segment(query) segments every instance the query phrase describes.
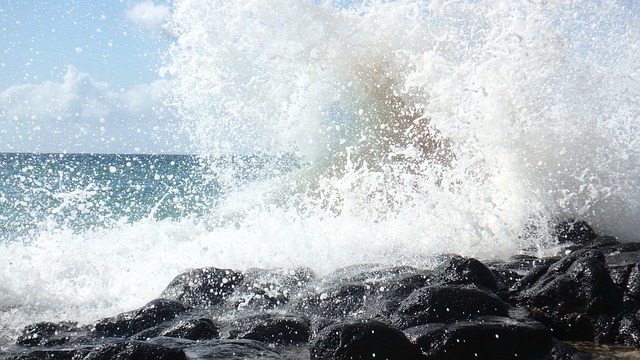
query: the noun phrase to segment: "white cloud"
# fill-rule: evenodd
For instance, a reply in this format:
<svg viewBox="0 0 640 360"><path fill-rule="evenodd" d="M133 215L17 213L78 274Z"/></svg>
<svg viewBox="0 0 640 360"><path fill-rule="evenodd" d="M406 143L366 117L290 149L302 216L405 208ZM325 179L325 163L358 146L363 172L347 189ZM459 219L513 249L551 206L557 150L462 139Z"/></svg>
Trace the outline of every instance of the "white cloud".
<svg viewBox="0 0 640 360"><path fill-rule="evenodd" d="M61 83L49 81L40 84L14 85L0 93L0 152L108 152L112 153L163 152L188 152L188 137L182 133L179 122L163 105L167 80L159 80L149 84L139 85L124 91L114 91L105 83L98 82L70 65Z"/></svg>
<svg viewBox="0 0 640 360"><path fill-rule="evenodd" d="M170 9L167 5L155 4L151 1L144 1L133 6L133 7L126 11L125 16L127 19L141 28L149 31L153 34L159 34L163 32L162 26L166 23L170 16Z"/></svg>

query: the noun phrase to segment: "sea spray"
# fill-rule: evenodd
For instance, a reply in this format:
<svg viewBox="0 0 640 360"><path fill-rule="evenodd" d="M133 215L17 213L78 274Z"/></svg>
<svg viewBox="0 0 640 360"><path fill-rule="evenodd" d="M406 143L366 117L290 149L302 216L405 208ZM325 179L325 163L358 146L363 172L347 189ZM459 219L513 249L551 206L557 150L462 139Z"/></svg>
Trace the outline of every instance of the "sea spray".
<svg viewBox="0 0 640 360"><path fill-rule="evenodd" d="M274 3L253 2L238 4L191 1L177 1L171 28L177 36L166 71L176 79L175 101L205 153L250 152L295 153L308 165L288 180L299 183L290 196L302 219L326 210L337 216L357 215L348 223L368 224L371 219L400 221L405 216L407 226L423 229L416 241L430 244L433 252L448 251L482 255L515 252L523 248L543 248L549 244L556 220L569 217L584 218L600 230L632 240L638 229L637 133L633 108L638 94L635 49L637 12L618 2L549 4L545 3L405 1L367 2L344 8L330 4L281 0ZM252 208L244 196L240 207Z"/></svg>

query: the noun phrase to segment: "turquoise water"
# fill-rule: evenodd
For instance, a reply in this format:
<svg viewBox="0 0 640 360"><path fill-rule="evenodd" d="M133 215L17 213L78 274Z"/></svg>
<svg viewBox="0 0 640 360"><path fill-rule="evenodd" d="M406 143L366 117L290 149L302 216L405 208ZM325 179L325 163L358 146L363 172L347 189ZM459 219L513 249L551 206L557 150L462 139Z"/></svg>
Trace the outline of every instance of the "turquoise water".
<svg viewBox="0 0 640 360"><path fill-rule="evenodd" d="M203 173L201 163L197 157L184 155L126 155L104 154L11 154L5 153L0 155L0 203L0 239L6 241L28 236L44 227L58 227L76 230L83 230L95 227L108 227L117 222L134 222L146 218L156 219L177 218L199 213L210 206L218 191L214 178Z"/></svg>
<svg viewBox="0 0 640 360"><path fill-rule="evenodd" d="M219 158L212 160L190 155L52 154L2 153L0 159L0 241L26 240L40 232L61 229L79 232L91 229L112 227L117 224L132 223L143 220L177 220L210 214L224 194L222 185L217 179L221 173L234 178L234 186L269 177L274 170L285 171L293 164L281 161L276 165L265 165L273 158L253 156L243 156Z"/></svg>

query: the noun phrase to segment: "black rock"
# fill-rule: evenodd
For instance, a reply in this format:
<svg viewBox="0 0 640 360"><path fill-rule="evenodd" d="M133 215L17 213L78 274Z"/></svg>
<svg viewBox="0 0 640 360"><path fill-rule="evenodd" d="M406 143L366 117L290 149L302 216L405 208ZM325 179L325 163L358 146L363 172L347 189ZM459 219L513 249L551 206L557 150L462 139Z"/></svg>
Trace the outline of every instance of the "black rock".
<svg viewBox="0 0 640 360"><path fill-rule="evenodd" d="M205 318L197 318L193 319L180 320L158 334L162 336L178 338L194 340L207 340L219 338L220 336L218 328L211 319Z"/></svg>
<svg viewBox="0 0 640 360"><path fill-rule="evenodd" d="M515 288L520 282L524 276L518 272L505 268L491 268L491 272L492 271L496 280L497 286L496 292L498 295L505 294L500 297L502 298L508 298L509 292Z"/></svg>
<svg viewBox="0 0 640 360"><path fill-rule="evenodd" d="M402 274L395 278L391 278L387 279L383 282L372 284L371 288L366 295L366 305L360 313L370 318L389 319L395 313L402 302L412 293L417 289L429 285L432 280L431 273L423 271L418 271L408 274Z"/></svg>
<svg viewBox="0 0 640 360"><path fill-rule="evenodd" d="M543 325L533 320L519 320L503 317L489 316L470 321L463 321L447 326L443 324L430 324L406 329L405 332L412 341L426 354L428 359L488 359L495 360L518 359L537 360L548 359L552 346L552 338L550 330Z"/></svg>
<svg viewBox="0 0 640 360"><path fill-rule="evenodd" d="M528 288L534 284L543 276L548 272L550 265L548 264L541 264L532 269L532 270L521 278L513 287L515 291L519 291Z"/></svg>
<svg viewBox="0 0 640 360"><path fill-rule="evenodd" d="M599 261L605 264L606 257L602 251L598 249L581 249L583 250L574 251L563 257L557 261L551 264L548 270L546 275L547 277L562 273L568 270L577 260L582 259L594 259Z"/></svg>
<svg viewBox="0 0 640 360"><path fill-rule="evenodd" d="M279 269L266 270L253 268L248 270L243 273L244 279L236 288L233 294L228 297L228 302L230 302L235 309L242 310L250 309L257 310L269 310L287 304L291 298L297 295L314 277L313 272L307 268L299 268L291 270Z"/></svg>
<svg viewBox="0 0 640 360"><path fill-rule="evenodd" d="M187 353L189 359L201 359L212 360L216 359L223 360L284 360L308 358L308 355L304 356L299 356L304 350L297 352L295 357L285 357L272 347L264 343L257 341L245 339L236 339L230 340L227 339L223 340L213 340L200 342L185 346L185 353Z"/></svg>
<svg viewBox="0 0 640 360"><path fill-rule="evenodd" d="M608 265L607 267L611 278L614 284L620 289L625 289L627 286L627 282L629 278L630 273L635 264L630 265L612 266Z"/></svg>
<svg viewBox="0 0 640 360"><path fill-rule="evenodd" d="M405 266L385 267L378 265L372 265L365 267L361 265L340 269L326 277L317 285L313 287L314 291L301 297L297 303L297 310L311 316L320 316L330 318L335 320L353 315L363 318L370 318L387 319L396 310L400 303L416 289L430 284L433 280L432 271L426 270L418 270L412 267Z"/></svg>
<svg viewBox="0 0 640 360"><path fill-rule="evenodd" d="M64 348L62 349L39 349L31 351L22 355L18 355L10 357L2 357L3 359L8 360L77 360L84 359L85 357L90 351L89 349L81 348Z"/></svg>
<svg viewBox="0 0 640 360"><path fill-rule="evenodd" d="M597 343L614 343L618 335L619 330L619 326L620 314L609 315L611 314L599 314L591 316L591 326L593 330L593 340Z"/></svg>
<svg viewBox="0 0 640 360"><path fill-rule="evenodd" d="M497 284L496 279L492 271L479 261L473 258L466 258L459 256L452 256L450 260L441 265L435 272L434 277L436 282L443 284L474 285L487 288L493 290L497 290Z"/></svg>
<svg viewBox="0 0 640 360"><path fill-rule="evenodd" d="M640 312L633 312L631 313L624 314L619 322L618 333L616 339L616 343L636 347L640 347Z"/></svg>
<svg viewBox="0 0 640 360"><path fill-rule="evenodd" d="M390 267L378 264L362 264L358 265L354 265L338 269L322 279L329 283L345 282L348 283L360 283L372 285L386 282L391 279L393 279L418 272L419 270L410 266L394 266Z"/></svg>
<svg viewBox="0 0 640 360"><path fill-rule="evenodd" d="M437 285L424 287L413 292L400 306L392 318L394 323L400 327L405 328L432 323L447 323L455 321L472 319L487 315L508 316L508 305L492 292L474 287L448 286Z"/></svg>
<svg viewBox="0 0 640 360"><path fill-rule="evenodd" d="M244 277L242 273L227 269L221 269L211 267L196 269L181 274L174 278L160 296L163 298L170 299L179 301L194 307L208 307L216 305L220 303L233 292L242 281Z"/></svg>
<svg viewBox="0 0 640 360"><path fill-rule="evenodd" d="M607 246L611 246L620 244L620 242L616 237L610 236L599 236L594 239L593 239L589 245L591 247L597 247L599 248Z"/></svg>
<svg viewBox="0 0 640 360"><path fill-rule="evenodd" d="M121 314L111 318L106 318L98 321L94 326L94 331L102 336L111 337L128 337L169 320L174 319L177 315L186 311L187 307L183 304L176 301L165 299L157 299L150 302L141 308L133 311Z"/></svg>
<svg viewBox="0 0 640 360"><path fill-rule="evenodd" d="M311 323L308 319L299 317L279 315L258 315L244 318L234 321L236 328L230 332L230 337L255 340L273 344L295 344L308 342L311 335Z"/></svg>
<svg viewBox="0 0 640 360"><path fill-rule="evenodd" d="M402 360L425 359L420 350L408 340L402 332L383 323L374 321L333 324L320 332L311 348L311 359L331 359L336 360L359 359L377 359Z"/></svg>
<svg viewBox="0 0 640 360"><path fill-rule="evenodd" d="M560 244L570 243L580 245L587 245L598 237L598 236L586 222L579 220L578 221L571 219L559 223L556 227L556 235Z"/></svg>
<svg viewBox="0 0 640 360"><path fill-rule="evenodd" d="M627 277L626 285L624 289L625 290L625 294L636 299L640 299L640 265L636 263L631 267Z"/></svg>
<svg viewBox="0 0 640 360"><path fill-rule="evenodd" d="M550 266L561 259L561 257L551 257L539 258L527 255L517 255L506 261L493 261L488 263L488 267L496 274L496 279L499 283L499 291L506 292L512 293L528 287L534 283L547 272Z"/></svg>
<svg viewBox="0 0 640 360"><path fill-rule="evenodd" d="M625 257L629 253L636 253L634 258L638 259L639 255L637 253L640 252L640 242L619 242L619 243L611 245L600 246L598 249L602 251L607 257L612 256L623 253ZM639 261L637 260L631 260L634 263Z"/></svg>
<svg viewBox="0 0 640 360"><path fill-rule="evenodd" d="M363 284L348 283L346 284L340 284L332 288L328 288L319 293L315 292L300 298L296 304L296 309L302 313L312 316L326 317L335 318L347 316L358 310L364 305L368 291L367 286Z"/></svg>
<svg viewBox="0 0 640 360"><path fill-rule="evenodd" d="M119 359L126 360L186 360L187 358L183 350L137 341L125 341L121 342L107 343L98 346L85 357L84 360L117 360Z"/></svg>
<svg viewBox="0 0 640 360"><path fill-rule="evenodd" d="M205 340L216 339L220 337L220 332L218 326L210 318L198 317L190 317L187 315L144 330L130 337L134 340L148 340L157 337L166 337L193 340Z"/></svg>
<svg viewBox="0 0 640 360"><path fill-rule="evenodd" d="M611 267L619 266L632 265L640 263L640 251L630 251L622 252L613 250L615 251L610 252L605 255L606 259L606 264ZM603 250L609 250L608 247Z"/></svg>
<svg viewBox="0 0 640 360"><path fill-rule="evenodd" d="M42 346L51 347L63 345L69 342L73 333L78 330L76 323L66 322L58 323L46 322L42 322L26 326L18 337L16 343L17 345L26 346Z"/></svg>
<svg viewBox="0 0 640 360"><path fill-rule="evenodd" d="M520 293L519 299L532 313L535 318L551 327L555 335L561 339L574 340L593 340L601 335L594 334L594 319L602 314L613 315L620 311L622 304L622 295L618 287L614 284L604 263L604 255L599 251L587 250L573 253L550 266L547 272L542 276L531 286Z"/></svg>
<svg viewBox="0 0 640 360"><path fill-rule="evenodd" d="M593 357L589 353L582 352L567 344L554 338L553 343L550 355L548 360L593 360Z"/></svg>

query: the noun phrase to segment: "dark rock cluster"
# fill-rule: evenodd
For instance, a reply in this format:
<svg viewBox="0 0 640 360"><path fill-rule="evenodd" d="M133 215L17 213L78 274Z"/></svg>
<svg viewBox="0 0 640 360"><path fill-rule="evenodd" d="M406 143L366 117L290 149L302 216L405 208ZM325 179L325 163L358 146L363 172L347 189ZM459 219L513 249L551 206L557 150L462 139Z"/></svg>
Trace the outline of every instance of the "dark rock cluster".
<svg viewBox="0 0 640 360"><path fill-rule="evenodd" d="M563 245L562 256L539 258L523 255L504 261L480 261L455 255L442 255L435 259L439 265L425 269L403 266L359 265L337 270L328 276L317 278L310 269L252 269L242 272L229 269L207 268L191 270L177 276L157 299L138 309L82 326L70 322L34 324L26 327L13 346L0 351L0 357L7 359L375 359L616 359L614 352L591 351L577 344L613 344L630 353L640 346L640 243L619 243L615 238L596 235L587 223L568 220L557 227L559 242Z"/></svg>

